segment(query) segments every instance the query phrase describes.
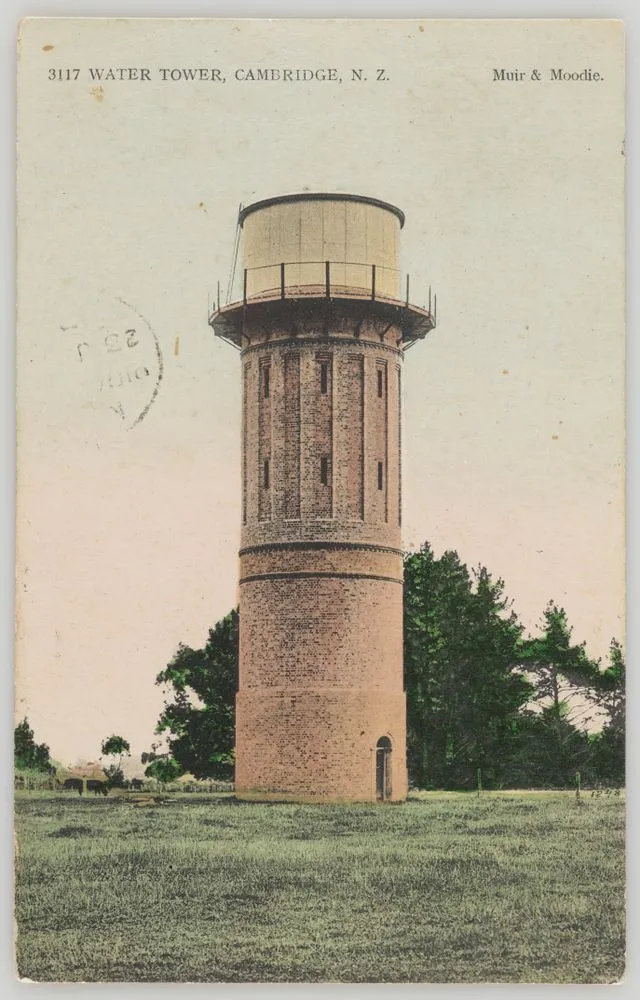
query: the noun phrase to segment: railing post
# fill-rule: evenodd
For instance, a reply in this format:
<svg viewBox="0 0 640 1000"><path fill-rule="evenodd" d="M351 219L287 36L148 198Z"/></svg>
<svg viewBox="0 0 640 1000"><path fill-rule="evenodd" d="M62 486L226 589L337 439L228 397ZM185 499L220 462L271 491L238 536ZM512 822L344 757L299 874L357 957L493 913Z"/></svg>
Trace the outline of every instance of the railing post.
<svg viewBox="0 0 640 1000"><path fill-rule="evenodd" d="M325 284L326 298L329 299L330 297L330 262L326 260L325 265Z"/></svg>
<svg viewBox="0 0 640 1000"><path fill-rule="evenodd" d="M285 263L281 261L280 268L280 285L281 299L284 300L285 298Z"/></svg>
<svg viewBox="0 0 640 1000"><path fill-rule="evenodd" d="M247 303L247 269L245 266L244 270L243 281L243 304L246 305Z"/></svg>
<svg viewBox="0 0 640 1000"><path fill-rule="evenodd" d="M438 295L434 294L434 312L433 316L434 326L436 325L437 319L437 296Z"/></svg>
<svg viewBox="0 0 640 1000"><path fill-rule="evenodd" d="M220 309L220 282L218 279L217 286L217 310L219 313Z"/></svg>
<svg viewBox="0 0 640 1000"><path fill-rule="evenodd" d="M372 287L371 296L372 300L375 300L376 294L376 265L372 263L372 282L371 289Z"/></svg>
<svg viewBox="0 0 640 1000"><path fill-rule="evenodd" d="M409 274L407 274L406 279L406 305L408 308L409 304L409 295L410 281Z"/></svg>

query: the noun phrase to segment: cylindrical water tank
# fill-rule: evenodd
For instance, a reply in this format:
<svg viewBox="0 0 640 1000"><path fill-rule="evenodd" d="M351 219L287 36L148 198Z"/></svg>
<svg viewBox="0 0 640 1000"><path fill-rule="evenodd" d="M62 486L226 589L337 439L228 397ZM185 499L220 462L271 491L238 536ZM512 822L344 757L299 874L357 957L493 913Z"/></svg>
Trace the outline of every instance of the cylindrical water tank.
<svg viewBox="0 0 640 1000"><path fill-rule="evenodd" d="M404 215L399 209L385 202L357 195L325 194L300 194L272 198L249 205L241 211L240 220L243 230L243 266L246 270L246 292L248 298L279 293L284 287L285 295L321 293L329 280L332 295L355 293L369 293L378 297L398 298L400 291L400 272L398 266L399 232L404 222Z"/></svg>

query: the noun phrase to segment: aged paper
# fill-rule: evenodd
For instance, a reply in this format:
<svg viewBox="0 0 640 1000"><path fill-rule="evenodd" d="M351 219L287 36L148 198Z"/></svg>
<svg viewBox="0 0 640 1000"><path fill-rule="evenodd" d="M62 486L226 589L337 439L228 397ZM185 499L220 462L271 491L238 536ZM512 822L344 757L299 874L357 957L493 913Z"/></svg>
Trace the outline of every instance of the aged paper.
<svg viewBox="0 0 640 1000"><path fill-rule="evenodd" d="M402 549L455 550L466 567L486 566L503 584L527 635L534 635L549 600L565 610L575 642L605 669L612 639L624 643L624 33L620 22L600 20L481 21L159 20L32 18L20 26L18 80L18 471L16 724L25 718L63 775L77 773L81 786L102 776L104 739L118 733L129 743L127 780L141 783L167 690L155 682L181 644L199 650L212 627L236 606L243 491L241 462L242 366L227 327L208 323L225 306L272 288L311 288L332 301L350 286L425 310L429 336L402 344ZM175 805L154 799L119 828L93 835L90 808L116 808L117 796L73 798L51 787L57 813L24 835L24 877L17 890L19 975L43 980L270 981L615 981L623 971L619 903L579 885L566 909L525 899L519 925L532 947L510 953L511 932L479 889L498 872L485 858L444 853L431 875L415 860L415 884L442 894L464 868L469 896L459 914L443 903L456 947L440 949L435 923L402 931L393 889L394 851L404 851L398 829L384 843L379 896L359 860L344 858L344 872L363 871L343 900L340 873L323 875L323 855L316 860L322 902L313 919L300 902L311 892L300 844L330 838L320 819L290 813L303 830L284 867L301 877L290 882L264 862L277 853L275 831L254 855L227 857L224 823L202 854L189 845L212 835L207 818L152 864L148 815L166 825ZM374 230L352 236L359 250L332 250L328 236L302 250L301 229L286 231L273 260L253 260L274 275L244 278L242 210L265 199L320 194L335 206L344 194L397 207L403 216L398 259L384 235L384 260L361 259ZM83 849L95 910L69 891L69 908L55 906L65 893L65 850ZM112 883L100 874L101 836L141 842ZM128 893L136 880L157 918L143 940L128 930ZM556 928L564 959L547 959L535 949L539 925ZM611 939L597 951L588 913L611 911ZM387 459L378 458L371 489L386 492ZM317 479L324 488L333 472L324 448ZM160 918L175 907L180 933L162 928ZM269 489L270 460L260 452L261 489ZM231 887L210 899L192 884ZM511 853L528 850L527 832L519 830ZM258 819L237 835L250 841L265 820ZM402 275L385 288L384 266ZM553 813L557 831L570 820Z"/></svg>

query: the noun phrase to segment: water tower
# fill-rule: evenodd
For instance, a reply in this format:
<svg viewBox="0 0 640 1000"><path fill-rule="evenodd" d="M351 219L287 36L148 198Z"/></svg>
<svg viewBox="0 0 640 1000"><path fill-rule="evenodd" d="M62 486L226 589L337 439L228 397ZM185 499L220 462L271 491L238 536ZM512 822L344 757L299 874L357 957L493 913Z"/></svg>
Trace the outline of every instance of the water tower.
<svg viewBox="0 0 640 1000"><path fill-rule="evenodd" d="M358 195L294 194L262 200L240 209L237 234L242 253L237 299L218 307L209 320L216 334L240 349L242 386L242 482L239 598L240 618L239 686L236 701L236 792L241 798L306 800L397 801L406 798L406 714L403 675L401 512L401 382L404 351L435 327L432 311L409 302L409 282L398 269L403 212L386 202Z"/></svg>

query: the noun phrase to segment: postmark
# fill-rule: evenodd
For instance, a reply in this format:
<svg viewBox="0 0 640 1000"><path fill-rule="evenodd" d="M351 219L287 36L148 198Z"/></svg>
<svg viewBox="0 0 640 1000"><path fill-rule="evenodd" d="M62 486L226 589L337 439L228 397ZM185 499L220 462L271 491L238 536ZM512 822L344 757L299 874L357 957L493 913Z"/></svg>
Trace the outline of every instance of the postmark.
<svg viewBox="0 0 640 1000"><path fill-rule="evenodd" d="M107 415L111 424L128 431L133 430L147 417L160 391L164 370L164 360L158 336L146 317L128 301L119 296L99 298L92 311L92 320L60 324L60 331L64 334L68 360L74 367L77 382L81 388L84 405Z"/></svg>

